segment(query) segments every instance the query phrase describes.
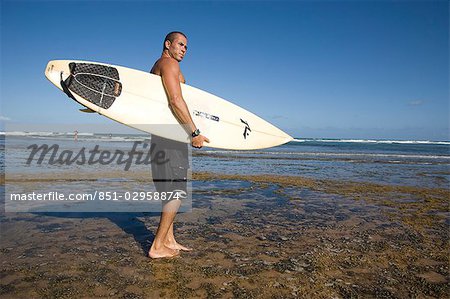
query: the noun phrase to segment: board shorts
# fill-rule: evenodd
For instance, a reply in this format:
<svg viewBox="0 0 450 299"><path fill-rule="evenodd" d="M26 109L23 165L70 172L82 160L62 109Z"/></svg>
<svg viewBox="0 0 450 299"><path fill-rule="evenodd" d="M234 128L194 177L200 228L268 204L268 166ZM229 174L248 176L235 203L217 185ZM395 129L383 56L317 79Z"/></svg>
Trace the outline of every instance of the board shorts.
<svg viewBox="0 0 450 299"><path fill-rule="evenodd" d="M184 191L187 195L187 180L189 165L188 148L188 144L170 140L153 134L151 138L152 156L152 161L151 165L152 171L152 176L156 191L160 193L165 192L174 192L178 190Z"/></svg>

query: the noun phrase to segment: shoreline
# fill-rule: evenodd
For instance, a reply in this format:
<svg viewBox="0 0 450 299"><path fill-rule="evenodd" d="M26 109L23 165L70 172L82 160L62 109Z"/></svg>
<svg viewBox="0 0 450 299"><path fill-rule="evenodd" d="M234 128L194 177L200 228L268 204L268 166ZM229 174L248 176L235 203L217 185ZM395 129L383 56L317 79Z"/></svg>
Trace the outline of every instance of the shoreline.
<svg viewBox="0 0 450 299"><path fill-rule="evenodd" d="M293 176L263 175L234 175L194 172L192 176L194 186L192 211L179 214L174 225L180 243L194 247L195 251L172 260L151 260L144 256L151 243L159 219L156 213L9 213L2 215L1 228L2 234L0 295L12 297L112 297L147 298L152 296L193 298L204 297L255 297L270 298L274 296L295 297L425 297L444 298L449 291L448 280L448 225L449 221L448 198L449 190L352 182L335 180L317 180ZM40 176L31 182L24 176L12 178L8 174L8 182L25 185L56 182L50 177ZM142 172L127 178L142 183L151 182L148 173ZM80 174L58 175L59 181L81 179ZM81 175L88 182L92 182L97 173ZM118 172L102 173L102 177L117 177Z"/></svg>

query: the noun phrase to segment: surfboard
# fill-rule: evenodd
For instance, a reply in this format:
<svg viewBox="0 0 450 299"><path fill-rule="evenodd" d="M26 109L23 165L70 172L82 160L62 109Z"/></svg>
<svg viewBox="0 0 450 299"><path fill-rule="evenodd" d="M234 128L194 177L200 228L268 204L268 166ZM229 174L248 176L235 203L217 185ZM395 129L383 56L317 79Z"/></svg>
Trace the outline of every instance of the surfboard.
<svg viewBox="0 0 450 299"><path fill-rule="evenodd" d="M190 143L190 134L179 123L170 108L161 77L150 73L125 67L95 62L72 60L54 60L47 63L45 74L48 80L74 100L86 108L80 111L95 112L118 122L145 132L181 142ZM272 147L290 142L293 138L273 125L247 110L217 96L186 84L181 84L183 97L188 107L194 122L204 136L208 137L210 141L205 146L224 149L243 150L259 149Z"/></svg>

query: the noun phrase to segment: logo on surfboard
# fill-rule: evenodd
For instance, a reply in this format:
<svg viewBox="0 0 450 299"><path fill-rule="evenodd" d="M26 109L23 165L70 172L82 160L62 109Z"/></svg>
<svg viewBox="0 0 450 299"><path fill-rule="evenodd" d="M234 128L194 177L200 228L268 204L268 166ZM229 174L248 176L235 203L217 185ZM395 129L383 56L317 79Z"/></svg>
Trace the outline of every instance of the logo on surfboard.
<svg viewBox="0 0 450 299"><path fill-rule="evenodd" d="M219 117L217 116L212 115L205 112L201 112L201 111L194 110L193 113L195 116L204 117L204 118L219 122Z"/></svg>
<svg viewBox="0 0 450 299"><path fill-rule="evenodd" d="M241 119L239 120L246 125L245 126L244 132L243 135L245 140L246 138L249 134L249 132L251 132L250 126L249 126L247 122Z"/></svg>

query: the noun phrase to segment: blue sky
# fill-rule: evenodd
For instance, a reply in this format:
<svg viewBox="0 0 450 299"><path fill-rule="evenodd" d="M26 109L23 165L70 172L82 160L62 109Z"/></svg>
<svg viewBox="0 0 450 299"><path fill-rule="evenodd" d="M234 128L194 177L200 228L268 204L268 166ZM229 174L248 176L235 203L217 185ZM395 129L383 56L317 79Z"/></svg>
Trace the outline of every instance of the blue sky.
<svg viewBox="0 0 450 299"><path fill-rule="evenodd" d="M167 32L178 29L188 35L189 51L181 66L188 83L229 100L255 113L296 137L410 139L449 140L449 1L266 1L262 2L218 1L214 2L113 1L1 1L1 119L5 124L17 122L85 124L89 123L108 124L112 121L97 115L79 113L77 105L46 80L43 70L50 59L78 59L105 62L147 71L161 54L162 40Z"/></svg>

